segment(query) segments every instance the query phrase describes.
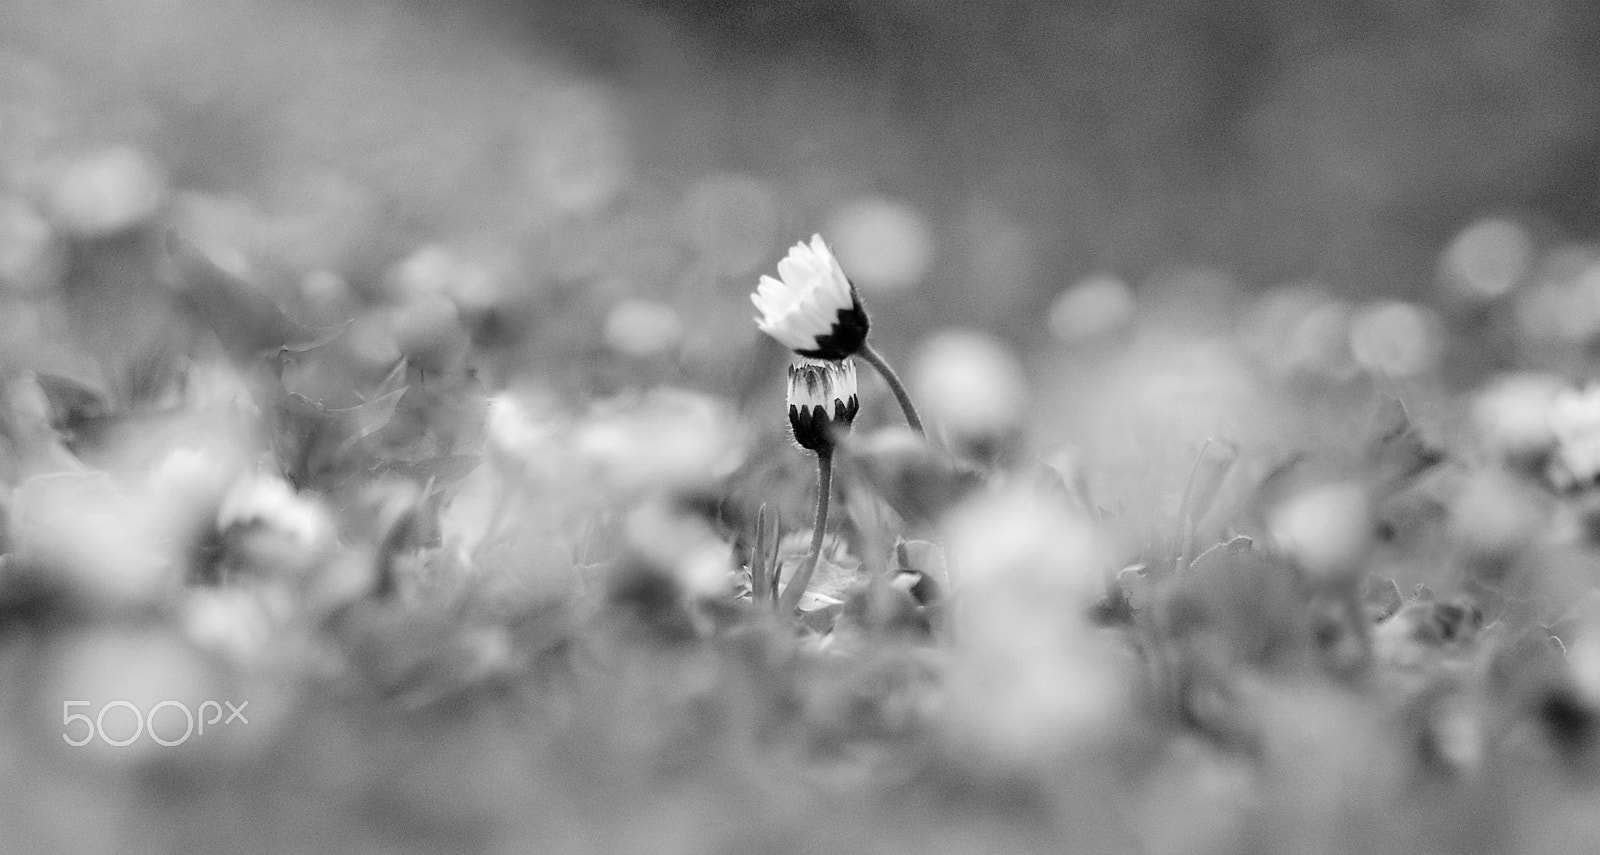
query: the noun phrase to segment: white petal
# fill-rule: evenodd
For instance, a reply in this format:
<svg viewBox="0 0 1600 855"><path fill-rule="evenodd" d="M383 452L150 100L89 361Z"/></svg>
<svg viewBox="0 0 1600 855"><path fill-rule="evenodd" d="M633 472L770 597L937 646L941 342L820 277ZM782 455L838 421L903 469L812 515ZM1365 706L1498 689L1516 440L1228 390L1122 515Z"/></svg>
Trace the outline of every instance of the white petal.
<svg viewBox="0 0 1600 855"><path fill-rule="evenodd" d="M810 294L797 307L797 325L801 326L814 336L826 335L833 329L836 313L824 308L819 302L815 294Z"/></svg>
<svg viewBox="0 0 1600 855"><path fill-rule="evenodd" d="M791 308L800 295L797 291L768 276L762 276L758 284L757 294L761 296L767 314L781 314Z"/></svg>
<svg viewBox="0 0 1600 855"><path fill-rule="evenodd" d="M854 299L847 281L842 275L835 275L826 280L826 286L818 290L822 300L825 304L836 310L848 309L853 305Z"/></svg>
<svg viewBox="0 0 1600 855"><path fill-rule="evenodd" d="M838 381L834 393L836 398L843 401L858 394L857 377L855 366L852 360L846 359L839 363Z"/></svg>
<svg viewBox="0 0 1600 855"><path fill-rule="evenodd" d="M781 260L778 264L778 272L785 284L792 289L801 290L810 284L814 278L810 272L810 267L799 256L791 255Z"/></svg>
<svg viewBox="0 0 1600 855"><path fill-rule="evenodd" d="M835 266L836 262L830 248L823 239L820 234L814 234L810 242L810 249L813 254L827 266Z"/></svg>
<svg viewBox="0 0 1600 855"><path fill-rule="evenodd" d="M788 348L795 350L812 350L816 345L815 339L795 329L793 325L780 321L774 322L757 318L757 324L761 330Z"/></svg>

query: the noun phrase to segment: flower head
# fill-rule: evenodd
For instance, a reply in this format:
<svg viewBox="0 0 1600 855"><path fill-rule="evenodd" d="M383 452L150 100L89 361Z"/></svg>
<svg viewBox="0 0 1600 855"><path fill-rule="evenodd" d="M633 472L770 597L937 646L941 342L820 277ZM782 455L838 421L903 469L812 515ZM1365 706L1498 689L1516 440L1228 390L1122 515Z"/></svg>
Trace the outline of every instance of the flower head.
<svg viewBox="0 0 1600 855"><path fill-rule="evenodd" d="M1556 439L1556 448L1550 476L1560 487L1572 487L1593 484L1600 475L1600 385L1592 385L1582 389L1570 389L1557 394L1550 403L1546 412L1550 428Z"/></svg>
<svg viewBox="0 0 1600 855"><path fill-rule="evenodd" d="M789 367L787 397L789 418L795 440L804 448L818 452L832 451L836 432L847 430L859 410L856 375L853 363L848 361L807 360Z"/></svg>
<svg viewBox="0 0 1600 855"><path fill-rule="evenodd" d="M756 321L761 330L802 356L815 359L841 360L853 355L864 343L869 327L867 316L856 291L820 235L814 235L809 244L798 242L778 265L779 280L763 275L752 301L761 314Z"/></svg>
<svg viewBox="0 0 1600 855"><path fill-rule="evenodd" d="M278 476L263 475L246 478L235 484L222 498L217 514L217 528L227 544L221 569L206 569L204 573L230 574L236 571L253 572L264 576L303 577L321 561L325 560L336 543L337 534L335 522L327 508L311 497L297 493L290 484Z"/></svg>

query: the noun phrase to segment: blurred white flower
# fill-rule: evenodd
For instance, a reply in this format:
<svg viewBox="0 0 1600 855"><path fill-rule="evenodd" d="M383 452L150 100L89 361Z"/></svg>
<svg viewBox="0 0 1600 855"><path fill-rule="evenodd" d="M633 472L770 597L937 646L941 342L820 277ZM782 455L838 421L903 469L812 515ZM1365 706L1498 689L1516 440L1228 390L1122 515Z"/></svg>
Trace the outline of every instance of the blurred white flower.
<svg viewBox="0 0 1600 855"><path fill-rule="evenodd" d="M304 305L306 317L317 319L317 325L350 320L357 311L360 299L344 276L328 269L315 269L306 273L298 282L298 300Z"/></svg>
<svg viewBox="0 0 1600 855"><path fill-rule="evenodd" d="M1050 613L1052 622L1065 620L1062 609L1085 608L1103 591L1105 554L1093 528L1085 518L1070 511L1050 495L1017 487L1003 492L977 496L954 509L942 527L949 570L954 584L964 591L974 609L993 602L999 607L995 617L1003 624L1013 605L1021 609L1013 617L1040 610Z"/></svg>
<svg viewBox="0 0 1600 855"><path fill-rule="evenodd" d="M1490 449L1505 456L1520 456L1544 452L1555 443L1556 437L1550 414L1552 405L1567 386L1563 381L1551 375L1528 372L1501 375L1488 383L1472 400L1472 416L1479 434Z"/></svg>
<svg viewBox="0 0 1600 855"><path fill-rule="evenodd" d="M721 538L702 517L675 508L668 501L658 499L642 503L629 514L624 533L629 547L658 567L668 570L690 597L726 597L733 589L735 564L732 544Z"/></svg>
<svg viewBox="0 0 1600 855"><path fill-rule="evenodd" d="M181 618L185 636L198 647L215 652L237 662L250 662L268 651L282 617L292 606L276 591L235 587L203 587L189 590L183 602Z"/></svg>
<svg viewBox="0 0 1600 855"><path fill-rule="evenodd" d="M854 288L820 235L814 235L809 244L798 242L778 265L779 279L762 276L752 301L761 315L755 320L761 330L802 356L819 359L840 360L852 355L862 346L868 332L868 319Z"/></svg>
<svg viewBox="0 0 1600 855"><path fill-rule="evenodd" d="M1552 249L1542 257L1533 272L1527 276L1528 284L1514 292L1515 301L1513 310L1519 331L1527 343L1557 343L1567 345L1579 345L1593 338L1600 326L1600 247L1580 244Z"/></svg>
<svg viewBox="0 0 1600 855"><path fill-rule="evenodd" d="M390 321L394 341L400 352L428 370L447 370L459 366L470 345L470 337L456 304L452 299L441 295L430 295L409 300L392 310Z"/></svg>
<svg viewBox="0 0 1600 855"><path fill-rule="evenodd" d="M622 492L691 487L711 482L732 472L743 462L742 430L736 416L725 402L691 391L661 388L636 399L601 404L575 426L569 445L575 460L604 488Z"/></svg>
<svg viewBox="0 0 1600 855"><path fill-rule="evenodd" d="M143 509L153 534L176 544L188 543L215 522L214 515L225 493L248 469L249 463L243 449L213 442L169 448L147 471L143 485ZM173 556L181 562L182 556Z"/></svg>
<svg viewBox="0 0 1600 855"><path fill-rule="evenodd" d="M144 154L132 147L114 147L86 155L65 165L56 176L49 195L49 208L53 217L65 230L84 237L99 237L115 233L136 225L152 216L163 203L166 193L166 177Z"/></svg>
<svg viewBox="0 0 1600 855"><path fill-rule="evenodd" d="M536 405L521 396L508 392L490 396L486 421L486 447L490 453L524 471L552 471L561 451L556 445L559 424L552 420L542 420L536 416Z"/></svg>
<svg viewBox="0 0 1600 855"><path fill-rule="evenodd" d="M1339 482L1310 487L1291 495L1271 512L1269 523L1272 534L1280 549L1292 556L1308 571L1321 577L1356 572L1374 539L1374 522L1366 489L1356 482Z"/></svg>
<svg viewBox="0 0 1600 855"><path fill-rule="evenodd" d="M942 429L948 441L967 452L982 452L1015 434L1024 426L1029 396L1025 372L1018 358L1006 344L983 332L950 328L933 335L922 345L915 361L914 392L929 423Z"/></svg>
<svg viewBox="0 0 1600 855"><path fill-rule="evenodd" d="M1505 218L1489 218L1473 223L1454 238L1440 259L1440 272L1445 283L1462 296L1485 300L1497 298L1511 291L1525 276L1532 260L1534 248L1532 240L1526 230L1516 222Z"/></svg>
<svg viewBox="0 0 1600 855"><path fill-rule="evenodd" d="M1256 302L1248 316L1246 338L1260 365L1278 374L1335 377L1348 376L1355 368L1350 350L1349 324L1354 311L1346 301L1336 298L1326 286L1315 282L1298 282L1275 287Z"/></svg>
<svg viewBox="0 0 1600 855"><path fill-rule="evenodd" d="M250 388L250 381L229 363L218 362L197 362L189 366L184 386L187 404L194 410L215 413L247 413L253 416L258 415L260 411Z"/></svg>
<svg viewBox="0 0 1600 855"><path fill-rule="evenodd" d="M1081 280L1063 291L1052 304L1047 319L1049 330L1058 340L1068 344L1084 344L1102 341L1132 325L1137 313L1136 299L1131 287L1121 278L1108 274L1098 274Z"/></svg>
<svg viewBox="0 0 1600 855"><path fill-rule="evenodd" d="M419 248L391 269L386 276L393 296L403 302L434 296L448 297L460 305L470 307L485 307L495 304L504 290L504 280L490 258L488 263L449 246L430 244Z"/></svg>
<svg viewBox="0 0 1600 855"><path fill-rule="evenodd" d="M237 482L223 497L217 516L218 530L236 535L239 554L235 557L251 568L293 576L303 574L329 553L335 542L336 530L331 514L320 502L297 493L282 477L258 475Z"/></svg>
<svg viewBox="0 0 1600 855"><path fill-rule="evenodd" d="M393 326L391 313L379 307L373 307L357 315L347 328L342 343L351 357L360 364L369 369L386 369L398 360L401 354Z"/></svg>
<svg viewBox="0 0 1600 855"><path fill-rule="evenodd" d="M1486 468L1472 476L1454 498L1451 509L1453 531L1462 544L1477 552L1492 555L1510 555L1529 544L1551 522L1550 498L1527 483L1497 468Z"/></svg>
<svg viewBox="0 0 1600 855"><path fill-rule="evenodd" d="M856 372L852 361L806 360L788 367L787 400L789 420L794 440L804 448L819 452L832 449L840 432L847 431L859 410Z"/></svg>
<svg viewBox="0 0 1600 855"><path fill-rule="evenodd" d="M62 472L34 476L18 486L12 497L9 534L17 552L39 558L75 596L96 607L111 609L149 602L171 578L172 565L157 539L160 532L146 522L152 508L135 502L115 488L109 476L101 472Z"/></svg>
<svg viewBox="0 0 1600 855"><path fill-rule="evenodd" d="M317 543L329 534L330 521L325 510L316 502L300 495L282 478L271 476L256 476L240 481L225 495L218 512L219 527L260 525L273 529L307 545Z"/></svg>
<svg viewBox="0 0 1600 855"><path fill-rule="evenodd" d="M850 261L855 282L869 293L892 293L911 289L925 276L933 260L935 245L933 230L922 213L907 202L883 197L864 197L850 200L830 218L829 230L841 255Z"/></svg>
<svg viewBox="0 0 1600 855"><path fill-rule="evenodd" d="M238 468L243 462L241 457L224 453L219 449L208 447L181 446L170 449L152 466L146 477L146 487L152 500L160 502L171 502L188 506L221 496L224 490L236 477Z"/></svg>
<svg viewBox="0 0 1600 855"><path fill-rule="evenodd" d="M1600 385L1590 385L1582 389L1566 389L1555 395L1547 409L1548 421L1556 440L1556 453L1552 465L1552 476L1560 486L1568 487L1593 482L1600 473Z"/></svg>
<svg viewBox="0 0 1600 855"><path fill-rule="evenodd" d="M975 498L953 512L943 528L962 644L951 680L948 723L952 738L971 744L987 762L1030 763L1114 732L1128 707L1130 680L1124 656L1089 624L1088 609L1104 590L1106 553L1089 523L1053 499L1019 488Z"/></svg>
<svg viewBox="0 0 1600 855"><path fill-rule="evenodd" d="M1009 764L1050 763L1054 753L1069 753L1087 743L1112 736L1127 722L1135 676L1125 667L1127 657L1106 638L1075 624L1053 633L1040 624L1032 623L1017 627L990 627L994 634L965 648L951 678L946 723L952 740L972 746L983 761Z"/></svg>
<svg viewBox="0 0 1600 855"><path fill-rule="evenodd" d="M1357 362L1365 368L1392 377L1409 377L1427 373L1435 368L1444 350L1443 324L1431 309L1405 302L1387 302L1368 307L1360 311L1351 323L1350 336L1350 350Z"/></svg>
<svg viewBox="0 0 1600 855"><path fill-rule="evenodd" d="M683 335L683 326L677 312L670 306L656 301L635 298L620 301L608 312L604 326L604 339L613 349L633 356L646 357L666 354L678 345Z"/></svg>

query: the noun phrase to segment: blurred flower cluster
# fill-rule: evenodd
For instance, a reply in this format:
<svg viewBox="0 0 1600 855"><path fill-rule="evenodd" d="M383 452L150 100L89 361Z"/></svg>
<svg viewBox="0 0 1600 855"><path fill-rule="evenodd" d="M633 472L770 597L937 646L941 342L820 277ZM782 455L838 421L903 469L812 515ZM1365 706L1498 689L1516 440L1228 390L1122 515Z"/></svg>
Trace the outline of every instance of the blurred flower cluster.
<svg viewBox="0 0 1600 855"><path fill-rule="evenodd" d="M1256 283L1201 265L1101 271L1063 283L1026 313L1034 231L980 198L954 224L826 170L786 179L706 169L676 184L642 176L620 94L559 68L529 68L513 49L457 50L468 38L418 39L412 22L346 7L280 19L226 3L282 53L194 73L166 54L182 4L114 19L115 49L157 93L121 92L106 112L61 62L0 48L0 759L0 826L19 851L174 851L1593 852L1600 751L1600 242L1558 242L1506 213L1465 224L1440 247L1435 279L1402 296L1365 300L1314 279ZM249 703L250 720L170 745L111 726L224 701ZM988 312L957 312L918 291L956 244L971 255ZM273 137L227 108L277 91L286 72L298 88ZM882 335L912 353L904 385L872 347ZM371 27L372 56L324 33L332 27ZM200 14L198 34L228 44L236 28ZM97 739L62 730L85 704ZM826 233L777 256L815 218ZM465 77L522 82L462 92ZM345 62L351 87L318 86ZM248 170L226 153L261 146ZM783 350L806 357L782 382Z"/></svg>

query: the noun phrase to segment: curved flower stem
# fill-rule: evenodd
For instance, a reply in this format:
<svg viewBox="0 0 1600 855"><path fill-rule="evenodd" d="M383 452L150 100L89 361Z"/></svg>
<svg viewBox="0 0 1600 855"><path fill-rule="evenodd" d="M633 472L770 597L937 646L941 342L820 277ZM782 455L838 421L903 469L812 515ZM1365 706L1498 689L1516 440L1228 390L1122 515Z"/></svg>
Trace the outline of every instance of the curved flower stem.
<svg viewBox="0 0 1600 855"><path fill-rule="evenodd" d="M826 449L818 452L818 494L815 524L810 550L804 563L783 590L778 602L779 613L790 613L796 609L813 575L821 553L830 498L832 475L832 449Z"/></svg>
<svg viewBox="0 0 1600 855"><path fill-rule="evenodd" d="M901 407L909 425L919 436L925 436L925 431L919 415L904 385L894 370L872 346L870 342L864 342L858 352L865 361L874 367L887 383Z"/></svg>

